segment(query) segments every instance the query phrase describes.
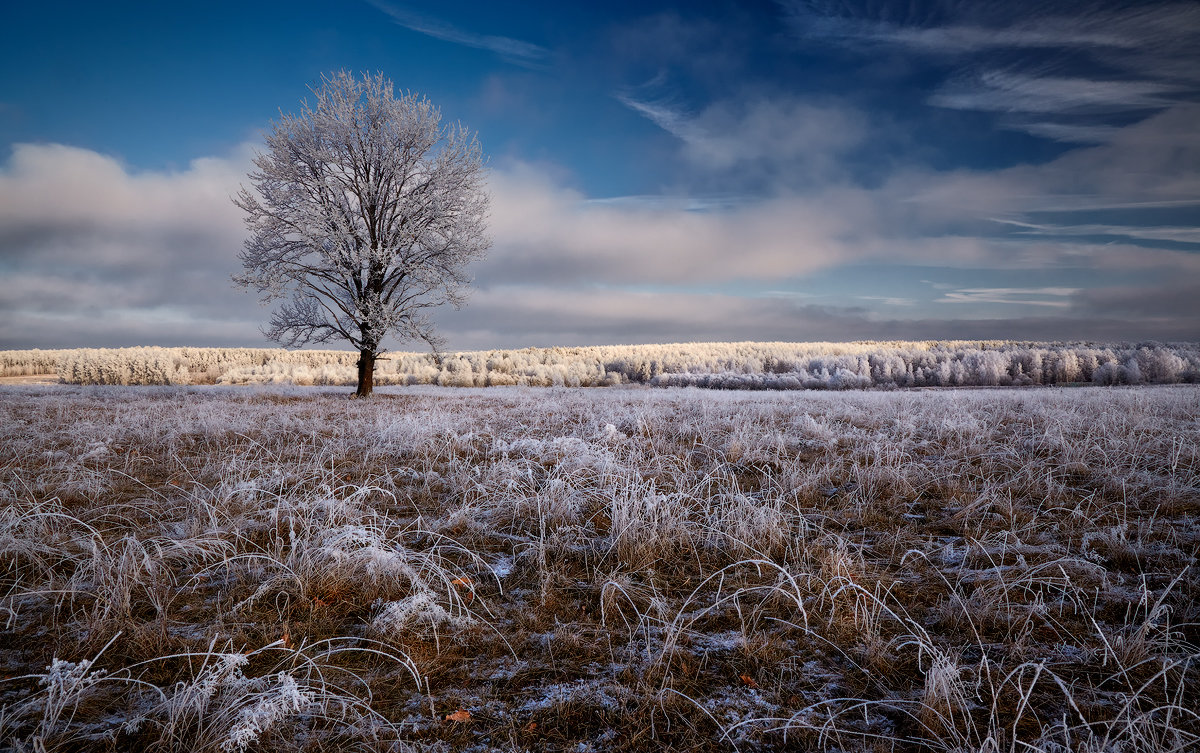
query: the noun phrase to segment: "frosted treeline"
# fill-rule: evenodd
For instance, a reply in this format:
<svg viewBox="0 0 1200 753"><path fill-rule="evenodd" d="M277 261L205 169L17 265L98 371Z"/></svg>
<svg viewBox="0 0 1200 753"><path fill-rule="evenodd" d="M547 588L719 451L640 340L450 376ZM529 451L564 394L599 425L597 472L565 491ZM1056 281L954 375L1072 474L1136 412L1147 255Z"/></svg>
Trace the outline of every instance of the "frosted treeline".
<svg viewBox="0 0 1200 753"><path fill-rule="evenodd" d="M64 382L76 384L142 385L180 385L226 383L256 383L292 381L303 384L336 384L351 383L357 353L342 351L263 349L246 348L139 347L114 349L81 349L62 351L53 372ZM293 373L298 379L273 376ZM251 376L244 379L230 376L243 373ZM342 372L352 376L341 379Z"/></svg>
<svg viewBox="0 0 1200 753"><path fill-rule="evenodd" d="M1200 343L1099 344L998 341L928 341L920 342L800 343L716 343L536 348L464 352L442 355L400 352L387 355L375 366L378 385L430 384L467 387L508 385L592 387L627 383L731 389L835 389L946 386L1012 386L1087 383L1108 385L1200 382ZM141 348L3 352L4 375L56 372L63 382L78 384L239 384L354 385L357 353L344 351L148 347Z"/></svg>
<svg viewBox="0 0 1200 753"><path fill-rule="evenodd" d="M14 350L0 351L0 376L21 376L47 374L54 374L61 359L77 351L67 350L52 350L32 349L30 350Z"/></svg>

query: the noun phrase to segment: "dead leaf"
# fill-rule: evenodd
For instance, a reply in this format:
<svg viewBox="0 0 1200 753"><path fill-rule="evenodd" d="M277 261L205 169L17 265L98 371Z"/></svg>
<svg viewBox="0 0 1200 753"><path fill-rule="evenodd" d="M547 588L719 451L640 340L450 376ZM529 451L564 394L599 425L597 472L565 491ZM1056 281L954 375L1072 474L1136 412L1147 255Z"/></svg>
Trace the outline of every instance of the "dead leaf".
<svg viewBox="0 0 1200 753"><path fill-rule="evenodd" d="M759 687L758 683L750 676L746 674L741 674L743 675L739 675L739 679L748 687L752 689L758 689Z"/></svg>
<svg viewBox="0 0 1200 753"><path fill-rule="evenodd" d="M457 578L451 581L452 584L464 589L468 589L466 596L468 601L473 600L474 596L473 589L473 583L470 578L464 576L464 577Z"/></svg>
<svg viewBox="0 0 1200 753"><path fill-rule="evenodd" d="M536 730L538 726L537 722L531 721L523 728L527 732L532 732Z"/></svg>
<svg viewBox="0 0 1200 753"><path fill-rule="evenodd" d="M459 722L467 722L471 721L471 715L469 711L465 710L458 710L456 712L446 715L445 720Z"/></svg>

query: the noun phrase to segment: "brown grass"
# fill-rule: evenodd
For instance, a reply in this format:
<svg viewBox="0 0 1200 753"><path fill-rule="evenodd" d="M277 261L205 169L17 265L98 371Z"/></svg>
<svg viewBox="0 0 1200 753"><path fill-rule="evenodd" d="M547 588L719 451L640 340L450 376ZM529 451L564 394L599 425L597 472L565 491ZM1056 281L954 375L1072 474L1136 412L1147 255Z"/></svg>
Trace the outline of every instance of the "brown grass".
<svg viewBox="0 0 1200 753"><path fill-rule="evenodd" d="M950 750L1184 750L1198 743L1200 583L1200 391L1193 387L1124 389L826 394L742 394L633 389L571 390L399 391L368 402L296 388L264 391L58 387L0 392L0 662L0 745L22 750L423 750L726 750L823 749Z"/></svg>

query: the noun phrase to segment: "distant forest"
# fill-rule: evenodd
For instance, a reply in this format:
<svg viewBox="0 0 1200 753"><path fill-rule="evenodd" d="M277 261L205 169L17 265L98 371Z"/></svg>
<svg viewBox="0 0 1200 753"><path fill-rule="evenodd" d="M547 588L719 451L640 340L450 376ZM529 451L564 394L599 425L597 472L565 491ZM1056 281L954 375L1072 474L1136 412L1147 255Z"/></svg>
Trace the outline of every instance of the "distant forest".
<svg viewBox="0 0 1200 753"><path fill-rule="evenodd" d="M921 342L789 343L754 342L535 348L433 354L400 352L385 355L374 374L378 385L430 384L466 387L514 385L586 387L635 384L733 389L843 389L943 386L1010 386L1072 384L1163 384L1200 382L1200 343L1101 344L998 341L931 341ZM163 385L226 384L354 385L357 352L234 348L139 348L0 351L0 370L4 376L55 374L67 384Z"/></svg>

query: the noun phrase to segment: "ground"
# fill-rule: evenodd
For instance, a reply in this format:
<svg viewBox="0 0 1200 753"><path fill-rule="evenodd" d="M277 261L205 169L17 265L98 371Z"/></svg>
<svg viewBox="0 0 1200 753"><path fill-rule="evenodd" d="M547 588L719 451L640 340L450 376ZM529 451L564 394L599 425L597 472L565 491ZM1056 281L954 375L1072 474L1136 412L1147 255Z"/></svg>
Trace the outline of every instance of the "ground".
<svg viewBox="0 0 1200 753"><path fill-rule="evenodd" d="M670 389L384 389L370 401L317 389L0 387L0 578L0 744L23 750L822 750L1182 750L1197 744L1200 628L1200 387L753 393Z"/></svg>

